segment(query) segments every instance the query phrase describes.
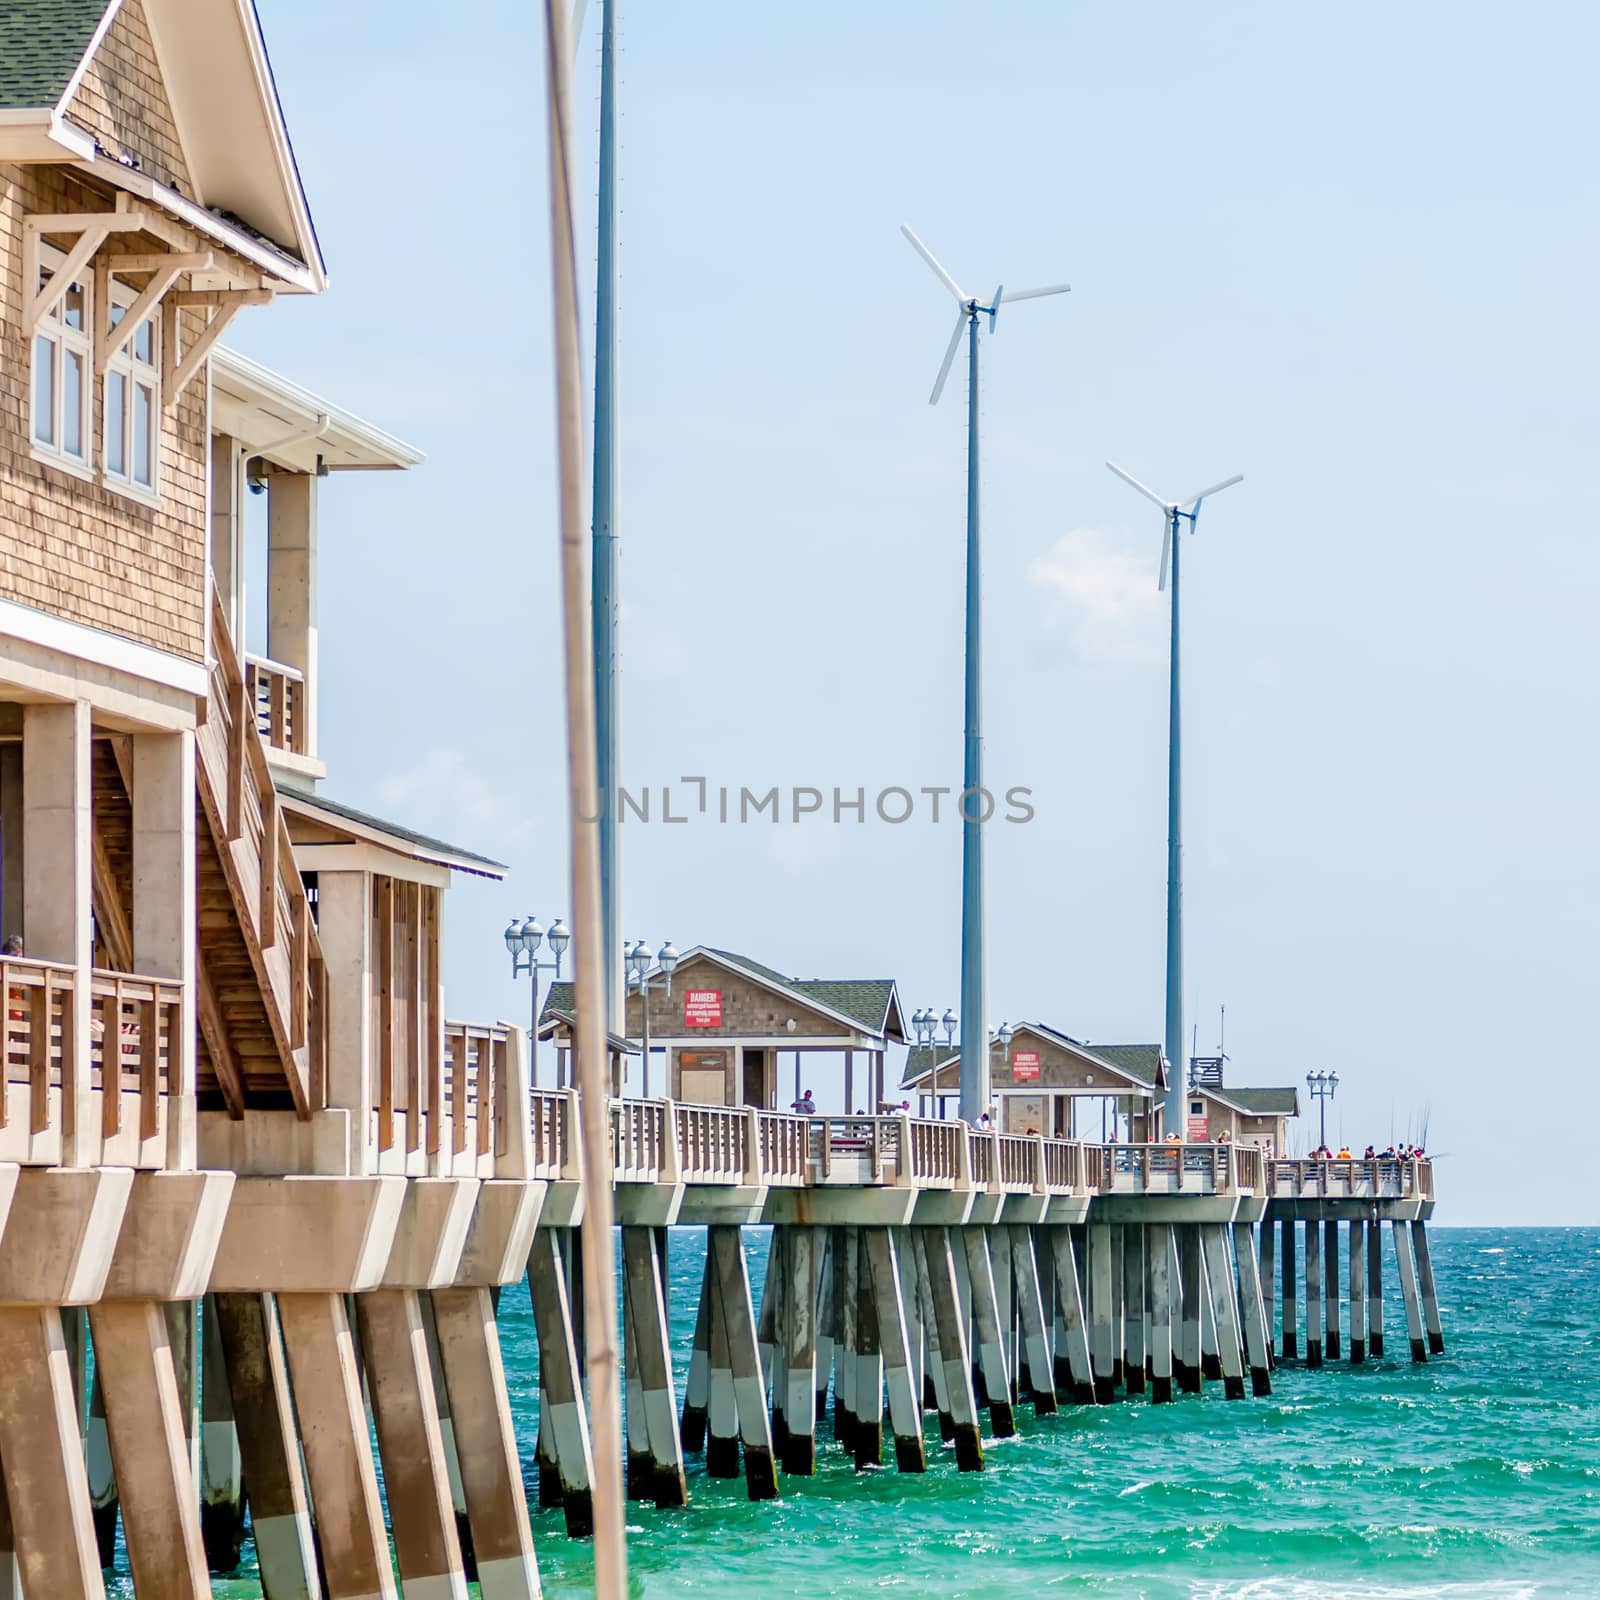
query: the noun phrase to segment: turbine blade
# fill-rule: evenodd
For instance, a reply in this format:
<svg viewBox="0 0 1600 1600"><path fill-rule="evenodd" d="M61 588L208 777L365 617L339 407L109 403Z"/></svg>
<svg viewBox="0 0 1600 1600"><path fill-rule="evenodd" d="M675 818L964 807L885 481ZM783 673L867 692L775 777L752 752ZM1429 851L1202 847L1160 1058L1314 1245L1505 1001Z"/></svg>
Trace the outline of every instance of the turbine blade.
<svg viewBox="0 0 1600 1600"><path fill-rule="evenodd" d="M939 279L949 290L958 303L965 304L968 298L954 280L912 229L903 223L900 230Z"/></svg>
<svg viewBox="0 0 1600 1600"><path fill-rule="evenodd" d="M1008 300L1022 300L1055 295L1070 292L1071 285L1063 283L1021 291L1013 291L1008 296Z"/></svg>
<svg viewBox="0 0 1600 1600"><path fill-rule="evenodd" d="M1140 493L1163 509L1164 513L1171 511L1171 503L1164 500L1152 490L1119 466L1108 460L1106 464L1109 470L1133 487Z"/></svg>
<svg viewBox="0 0 1600 1600"><path fill-rule="evenodd" d="M958 313L957 319L931 394L929 404L934 405L939 401L958 350L968 315L964 310Z"/></svg>
<svg viewBox="0 0 1600 1600"><path fill-rule="evenodd" d="M580 46L582 31L589 0L573 0L570 24L569 38L575 61Z"/></svg>
<svg viewBox="0 0 1600 1600"><path fill-rule="evenodd" d="M1197 508L1200 501L1242 481L1243 474L1237 474L1205 489L1183 501L1177 502L1182 509Z"/></svg>
<svg viewBox="0 0 1600 1600"><path fill-rule="evenodd" d="M1164 528L1158 584L1158 591L1164 592L1167 587L1174 519L1173 513L1169 510L1164 518Z"/></svg>

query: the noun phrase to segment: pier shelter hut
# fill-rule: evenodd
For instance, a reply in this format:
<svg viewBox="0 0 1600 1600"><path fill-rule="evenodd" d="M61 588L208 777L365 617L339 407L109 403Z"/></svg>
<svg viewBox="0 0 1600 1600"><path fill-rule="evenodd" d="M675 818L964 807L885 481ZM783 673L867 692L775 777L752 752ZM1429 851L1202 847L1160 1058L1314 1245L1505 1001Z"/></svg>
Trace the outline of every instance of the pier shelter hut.
<svg viewBox="0 0 1600 1600"><path fill-rule="evenodd" d="M572 1064L576 1017L571 983L552 985L552 993L561 989L564 1004L557 1006L547 1001L541 1011L537 1037L540 1045L553 1043L555 1053L554 1086L559 1089L573 1087ZM628 1058L641 1055L639 1042L622 1038L608 1030L607 1039L611 1078L611 1094L620 1097L626 1092L625 1077ZM540 1086L536 1075L533 1087Z"/></svg>
<svg viewBox="0 0 1600 1600"><path fill-rule="evenodd" d="M823 1089L804 1056L843 1057L839 1083L845 1110L875 1114L886 1099L885 1058L888 1045L907 1042L897 989L893 979L795 979L739 954L698 945L679 957L668 997L658 970L649 974L649 1041L652 1060L664 1055L667 1071L659 1077L651 1067L652 1089L692 1103L785 1110L808 1089ZM636 990L627 996L626 1029L629 1041L644 1038L644 998ZM543 1015L571 1007L571 985L555 984Z"/></svg>
<svg viewBox="0 0 1600 1600"><path fill-rule="evenodd" d="M1186 1137L1196 1142L1214 1141L1224 1136L1236 1144L1260 1146L1269 1156L1284 1157L1289 1153L1289 1122L1300 1115L1298 1091L1295 1087L1224 1085L1219 1066L1214 1078L1191 1071L1187 1105Z"/></svg>
<svg viewBox="0 0 1600 1600"><path fill-rule="evenodd" d="M1117 1137L1133 1142L1155 1142L1163 1136L1162 1105L1166 1082L1166 1060L1159 1045L1089 1045L1040 1023L1016 1024L1008 1051L996 1043L991 1046L992 1115L1001 1131L1069 1138ZM935 1115L943 1117L959 1096L960 1053L918 1048L909 1053L901 1088L914 1090L924 1114L931 1103Z"/></svg>

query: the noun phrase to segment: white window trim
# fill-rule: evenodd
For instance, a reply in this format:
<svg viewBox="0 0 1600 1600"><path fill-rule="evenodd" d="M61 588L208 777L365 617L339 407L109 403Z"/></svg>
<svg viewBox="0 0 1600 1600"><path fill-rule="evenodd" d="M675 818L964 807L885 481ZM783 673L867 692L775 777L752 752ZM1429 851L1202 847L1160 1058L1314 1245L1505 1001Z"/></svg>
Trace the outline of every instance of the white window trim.
<svg viewBox="0 0 1600 1600"><path fill-rule="evenodd" d="M151 329L151 361L147 363L134 358L135 334L108 361L100 380L102 424L98 459L100 480L107 488L148 505L159 505L161 494L162 370L162 319L157 306L144 319ZM148 389L151 397L150 432L151 456L149 485L133 476L134 400L136 385ZM124 471L116 472L109 464L108 399L113 373L123 377L126 384L123 421ZM108 274L105 306L107 333L111 327L110 313L113 305L128 309L138 298L138 292Z"/></svg>
<svg viewBox="0 0 1600 1600"><path fill-rule="evenodd" d="M28 385L29 439L33 458L75 476L94 482L94 343L95 311L93 274L86 269L78 280L83 294L83 328L74 330L65 323L65 295L35 329L29 343ZM82 455L74 455L65 449L65 375L67 351L77 354L82 365L80 432ZM50 346L52 370L52 442L39 439L37 423L37 369L40 342ZM65 252L41 242L38 268L55 273L66 259Z"/></svg>

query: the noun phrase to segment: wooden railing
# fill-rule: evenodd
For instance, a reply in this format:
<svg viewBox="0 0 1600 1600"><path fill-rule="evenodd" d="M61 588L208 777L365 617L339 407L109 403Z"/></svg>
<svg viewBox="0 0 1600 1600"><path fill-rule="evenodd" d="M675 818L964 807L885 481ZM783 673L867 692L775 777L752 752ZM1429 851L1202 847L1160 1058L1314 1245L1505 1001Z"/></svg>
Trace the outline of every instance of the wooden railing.
<svg viewBox="0 0 1600 1600"><path fill-rule="evenodd" d="M791 1187L806 1183L809 1146L809 1122L805 1116L763 1111L758 1114L761 1167L763 1182Z"/></svg>
<svg viewBox="0 0 1600 1600"><path fill-rule="evenodd" d="M1038 1142L1035 1137L1001 1134L998 1139L999 1157L999 1180L1002 1188L1013 1190L1028 1190L1033 1188L1035 1183L1034 1169Z"/></svg>
<svg viewBox="0 0 1600 1600"><path fill-rule="evenodd" d="M743 1109L682 1104L677 1107L680 1174L684 1182L741 1182L749 1168L748 1134L749 1118Z"/></svg>
<svg viewBox="0 0 1600 1600"><path fill-rule="evenodd" d="M1287 1197L1433 1199L1432 1162L1391 1158L1315 1160L1277 1158L1265 1162L1266 1194Z"/></svg>
<svg viewBox="0 0 1600 1600"><path fill-rule="evenodd" d="M1084 1146L1075 1142L1051 1139L1045 1141L1044 1147L1046 1187L1053 1191L1079 1192L1084 1186Z"/></svg>
<svg viewBox="0 0 1600 1600"><path fill-rule="evenodd" d="M964 1128L955 1122L922 1119L909 1121L909 1170L902 1169L903 1176L916 1186L935 1188L953 1188L961 1179L961 1145Z"/></svg>
<svg viewBox="0 0 1600 1600"><path fill-rule="evenodd" d="M196 736L200 785L234 903L297 1110L305 1117L325 1103L325 1013L322 1004L322 954L274 781L268 767L251 689L236 655L219 595L212 587L212 663L205 719Z"/></svg>
<svg viewBox="0 0 1600 1600"><path fill-rule="evenodd" d="M296 755L306 755L305 728L305 686L302 674L297 669L264 657L246 653L244 660L247 702L253 709L258 731L267 746Z"/></svg>
<svg viewBox="0 0 1600 1600"><path fill-rule="evenodd" d="M124 1133L125 1095L133 1096L139 1140L152 1139L161 1129L160 1102L163 1096L183 1091L176 1064L181 1062L184 1019L184 989L174 981L95 969L91 976L88 1033L88 1087L101 1090L100 1135L107 1140ZM0 994L4 999L0 1038L4 1093L0 1093L0 1130L10 1126L10 1085L26 1085L27 1131L33 1137L53 1129L52 1090L63 1136L77 1133L78 1054L74 1033L77 970L64 964L12 957L0 959Z"/></svg>
<svg viewBox="0 0 1600 1600"><path fill-rule="evenodd" d="M574 1129L569 1126L569 1091L532 1090L530 1095L532 1147L532 1175L541 1179L554 1180L577 1175L573 1161L575 1153Z"/></svg>
<svg viewBox="0 0 1600 1600"><path fill-rule="evenodd" d="M442 1147L444 1125L450 1129L450 1150L458 1155L470 1149L479 1157L503 1153L504 1140L499 1105L505 1077L509 1034L504 1025L482 1025L446 1020L443 1025L442 1061L436 1075L432 1069L424 1075L426 1142L430 1155ZM415 1119L408 1120L408 1143L414 1136L409 1129Z"/></svg>
<svg viewBox="0 0 1600 1600"><path fill-rule="evenodd" d="M612 1100L613 1158L617 1181L652 1181L667 1166L666 1125L666 1108L663 1101Z"/></svg>

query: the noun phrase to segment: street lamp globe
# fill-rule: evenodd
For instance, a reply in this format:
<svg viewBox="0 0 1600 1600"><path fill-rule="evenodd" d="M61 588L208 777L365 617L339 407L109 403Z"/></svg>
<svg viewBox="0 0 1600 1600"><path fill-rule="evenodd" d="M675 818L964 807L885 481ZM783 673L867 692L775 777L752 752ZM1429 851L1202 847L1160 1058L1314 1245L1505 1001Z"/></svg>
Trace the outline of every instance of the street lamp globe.
<svg viewBox="0 0 1600 1600"><path fill-rule="evenodd" d="M958 1025L958 1018L953 1009L947 1009L942 1018L941 1023L945 1031L947 1044L953 1041Z"/></svg>
<svg viewBox="0 0 1600 1600"><path fill-rule="evenodd" d="M1008 1050L1014 1036L1014 1031L1008 1022L1003 1021L997 1031L997 1038L1002 1050Z"/></svg>
<svg viewBox="0 0 1600 1600"><path fill-rule="evenodd" d="M657 959L665 975L670 979L680 959L680 954L669 940L660 949Z"/></svg>
<svg viewBox="0 0 1600 1600"><path fill-rule="evenodd" d="M505 930L504 937L505 943L509 953L514 957L522 952L521 935L521 922L514 917L508 924Z"/></svg>
<svg viewBox="0 0 1600 1600"><path fill-rule="evenodd" d="M1340 1080L1336 1069L1328 1076L1328 1085L1330 1092L1336 1089Z"/></svg>
<svg viewBox="0 0 1600 1600"><path fill-rule="evenodd" d="M557 918L549 930L548 941L552 952L559 963L570 943L571 935L563 919ZM535 925L534 930L539 936L544 932Z"/></svg>

